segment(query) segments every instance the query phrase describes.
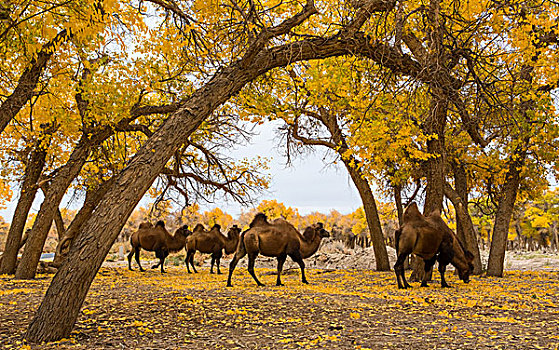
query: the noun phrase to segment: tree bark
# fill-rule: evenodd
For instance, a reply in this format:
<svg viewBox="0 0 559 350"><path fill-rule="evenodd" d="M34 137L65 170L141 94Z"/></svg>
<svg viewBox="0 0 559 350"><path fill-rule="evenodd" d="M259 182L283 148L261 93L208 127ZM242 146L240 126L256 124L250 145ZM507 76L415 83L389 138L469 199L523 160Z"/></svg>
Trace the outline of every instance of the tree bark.
<svg viewBox="0 0 559 350"><path fill-rule="evenodd" d="M84 223L90 218L92 213L108 190L114 183L115 178L113 175L109 180L105 181L93 190L87 191L85 200L83 205L74 218L67 229L63 238L59 240L56 250L54 259L50 266L58 268L63 264L66 259L69 249L69 248L74 241Z"/></svg>
<svg viewBox="0 0 559 350"><path fill-rule="evenodd" d="M54 218L54 221L57 232L58 240L58 242L60 242L64 236L66 231L62 214L59 208L57 208Z"/></svg>
<svg viewBox="0 0 559 350"><path fill-rule="evenodd" d="M269 70L297 61L323 58L349 54L360 54L371 58L396 71L410 71L407 63L412 60L381 44L373 43L353 31L346 34L342 33L329 38L310 39L263 50L252 57L249 64L240 60L218 71L208 83L193 93L182 105L138 151L126 167L117 176L116 182L107 192L90 218L83 226L78 240L72 245L67 263L62 266L54 277L39 308L26 333L25 338L32 342L51 341L60 339L70 334L90 286L108 251L134 208L172 155L180 146L216 108L242 89L244 85ZM355 51L359 41L364 46ZM392 54L384 55L384 50L389 50ZM368 17L372 12L367 7Z"/></svg>
<svg viewBox="0 0 559 350"><path fill-rule="evenodd" d="M375 199L369 184L361 172L353 167L344 160L344 163L360 195L363 204L368 226L370 231L376 262L376 271L390 271L390 266L384 238L381 226Z"/></svg>
<svg viewBox="0 0 559 350"><path fill-rule="evenodd" d="M510 222L512 215L517 194L521 180L521 171L527 152L525 148L529 143L529 139L523 144L518 146L510 160L501 197L499 199L492 236L488 262L487 275L492 276L503 277L504 262Z"/></svg>
<svg viewBox="0 0 559 350"><path fill-rule="evenodd" d="M445 183L445 196L450 199L454 206L456 213L456 217L459 218L463 229L464 238L460 238L465 245L465 246L474 256L473 265L474 263L474 274L481 274L482 270L482 264L474 226L466 204L457 192L447 183Z"/></svg>
<svg viewBox="0 0 559 350"><path fill-rule="evenodd" d="M396 205L398 220L399 225L400 227L403 223L403 214L404 210L402 200L401 194L402 188L400 185L394 185L393 188L394 196Z"/></svg>
<svg viewBox="0 0 559 350"><path fill-rule="evenodd" d="M21 260L17 268L15 276L18 279L29 279L34 278L44 245L55 215L62 199L69 186L79 173L88 158L91 148L90 140L86 137L82 137L78 144L72 153L67 163L60 169L52 180L45 193L45 198L41 205L33 226L29 234L29 238L24 250Z"/></svg>
<svg viewBox="0 0 559 350"><path fill-rule="evenodd" d="M448 102L439 89L433 88L434 92L432 97L430 114L426 122L425 128L428 135L434 135L435 137L427 141L427 150L432 157L427 161L426 172L426 193L424 207L424 215L428 215L435 210L442 211L442 204L444 196L445 172L445 152L444 133L448 108ZM422 281L425 273L423 259L414 258L412 265L413 272L410 277L410 281ZM432 269L428 273L427 281L432 280Z"/></svg>
<svg viewBox="0 0 559 350"><path fill-rule="evenodd" d="M26 166L19 198L12 220L5 245L2 261L0 267L0 274L13 274L15 271L19 249L21 248L21 242L23 233L30 209L35 198L38 188L38 182L44 167L47 152L45 148L41 146L39 142L32 150L27 166Z"/></svg>
<svg viewBox="0 0 559 350"><path fill-rule="evenodd" d="M448 103L446 99L442 95L442 91L437 90L432 98L430 115L426 122L426 134L435 136L427 142L427 150L432 157L427 161L427 169L426 178L427 182L424 209L424 214L427 215L436 210L441 211L444 195L445 173L445 148L444 133L447 115Z"/></svg>

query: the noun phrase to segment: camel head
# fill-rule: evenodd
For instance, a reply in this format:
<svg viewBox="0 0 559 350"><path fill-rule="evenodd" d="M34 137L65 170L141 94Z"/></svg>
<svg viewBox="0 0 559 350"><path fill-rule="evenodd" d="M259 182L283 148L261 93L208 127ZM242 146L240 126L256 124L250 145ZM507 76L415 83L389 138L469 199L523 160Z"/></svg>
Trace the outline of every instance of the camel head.
<svg viewBox="0 0 559 350"><path fill-rule="evenodd" d="M330 237L330 232L327 231L324 227L322 222L320 222L313 225L314 227L315 225L315 231L321 238L325 238Z"/></svg>
<svg viewBox="0 0 559 350"><path fill-rule="evenodd" d="M320 239L328 237L330 237L330 233L326 230L324 228L322 223L316 223L312 225L307 227L304 231L303 236L304 236L306 240L311 240L315 238L316 237L320 237Z"/></svg>
<svg viewBox="0 0 559 350"><path fill-rule="evenodd" d="M465 259L465 262L467 267L465 268L461 267L457 268L459 276L460 279L465 283L469 283L470 279L469 278L472 273L473 273L474 267L473 263L474 255L470 252L469 251L464 249L464 255L463 259ZM461 263L464 264L464 262Z"/></svg>
<svg viewBox="0 0 559 350"><path fill-rule="evenodd" d="M238 237L240 236L241 230L237 225L233 225L229 230L228 232L228 236L229 238Z"/></svg>
<svg viewBox="0 0 559 350"><path fill-rule="evenodd" d="M188 229L188 225L183 225L182 227L178 228L175 232L175 236L180 235L186 238L187 237L192 234L192 233L193 232Z"/></svg>

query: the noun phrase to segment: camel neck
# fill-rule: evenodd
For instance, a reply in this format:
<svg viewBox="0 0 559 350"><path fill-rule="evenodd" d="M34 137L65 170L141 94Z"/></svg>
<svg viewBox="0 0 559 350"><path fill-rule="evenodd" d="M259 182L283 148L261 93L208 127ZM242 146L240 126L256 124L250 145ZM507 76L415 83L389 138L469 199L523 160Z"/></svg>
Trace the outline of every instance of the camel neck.
<svg viewBox="0 0 559 350"><path fill-rule="evenodd" d="M303 259L307 258L313 255L317 251L321 241L322 237L321 237L317 234L315 234L313 238L307 241L308 240L302 240L301 245L301 252Z"/></svg>

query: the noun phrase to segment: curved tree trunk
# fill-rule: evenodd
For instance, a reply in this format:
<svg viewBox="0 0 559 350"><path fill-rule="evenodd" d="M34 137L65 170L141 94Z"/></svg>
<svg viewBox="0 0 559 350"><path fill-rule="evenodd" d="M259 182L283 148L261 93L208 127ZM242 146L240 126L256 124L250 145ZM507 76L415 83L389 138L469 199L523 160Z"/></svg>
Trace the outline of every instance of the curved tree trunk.
<svg viewBox="0 0 559 350"><path fill-rule="evenodd" d="M469 214L467 206L457 192L447 183L445 185L445 194L452 202L456 212L456 217L460 219L461 226L463 230L463 238L458 237L463 241L466 247L474 256L473 265L474 263L474 274L481 274L482 267L479 248L473 223Z"/></svg>
<svg viewBox="0 0 559 350"><path fill-rule="evenodd" d="M517 193L520 185L521 179L520 173L526 156L526 150L522 148L529 144L529 139L523 144L518 146L510 160L508 170L505 178L505 182L501 197L500 197L496 214L490 248L487 272L487 276L493 276L502 277L503 275L505 254L510 222L512 216Z"/></svg>
<svg viewBox="0 0 559 350"><path fill-rule="evenodd" d="M49 231L61 201L69 186L79 173L86 161L90 151L90 141L85 137L82 138L72 153L68 161L58 172L52 180L45 193L45 198L40 208L31 231L20 262L16 271L15 277L19 279L29 279L34 278L43 248Z"/></svg>
<svg viewBox="0 0 559 350"><path fill-rule="evenodd" d="M367 180L363 177L361 172L352 167L344 161L350 175L359 192L363 204L368 226L370 231L376 262L376 271L390 271L390 266L384 238L381 226L375 199L369 184Z"/></svg>
<svg viewBox="0 0 559 350"><path fill-rule="evenodd" d="M115 177L113 177L99 185L96 189L88 191L83 205L74 218L65 233L63 238L59 240L56 250L54 259L50 266L58 268L63 264L66 259L69 249L69 248L74 241L84 223L90 218L92 213L108 190L114 183Z"/></svg>
<svg viewBox="0 0 559 350"><path fill-rule="evenodd" d="M11 274L15 273L18 252L21 247L21 242L23 233L29 212L36 195L38 188L38 182L44 167L47 150L37 145L31 152L30 158L25 170L24 176L19 199L15 210L9 230L0 267L0 274Z"/></svg>

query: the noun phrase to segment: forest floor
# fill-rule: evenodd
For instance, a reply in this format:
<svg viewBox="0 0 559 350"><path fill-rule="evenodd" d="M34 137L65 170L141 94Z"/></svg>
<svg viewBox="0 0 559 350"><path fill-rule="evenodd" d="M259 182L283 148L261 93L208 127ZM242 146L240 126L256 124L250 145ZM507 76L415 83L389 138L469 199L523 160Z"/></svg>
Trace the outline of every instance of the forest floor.
<svg viewBox="0 0 559 350"><path fill-rule="evenodd" d="M27 346L22 336L50 282L52 275L41 275L34 281L17 281L10 277L0 275L0 349L241 349L559 349L559 270L545 266L537 271L507 271L504 278L473 277L469 284L462 283L450 271L446 275L453 288L441 289L437 272L429 288L419 288L419 283L412 283L413 289L397 290L393 273L362 270L309 269L307 278L312 284L303 286L297 269L288 270L283 279L285 286L276 288L274 269L258 268L257 273L266 286L258 288L244 267L240 267L235 271L232 288L225 287L226 275L211 275L206 267L201 267L198 274L187 275L184 267L167 267L168 273L163 275L158 270L130 271L123 267L102 267L96 278L80 313L79 319L70 337L59 342Z"/></svg>

